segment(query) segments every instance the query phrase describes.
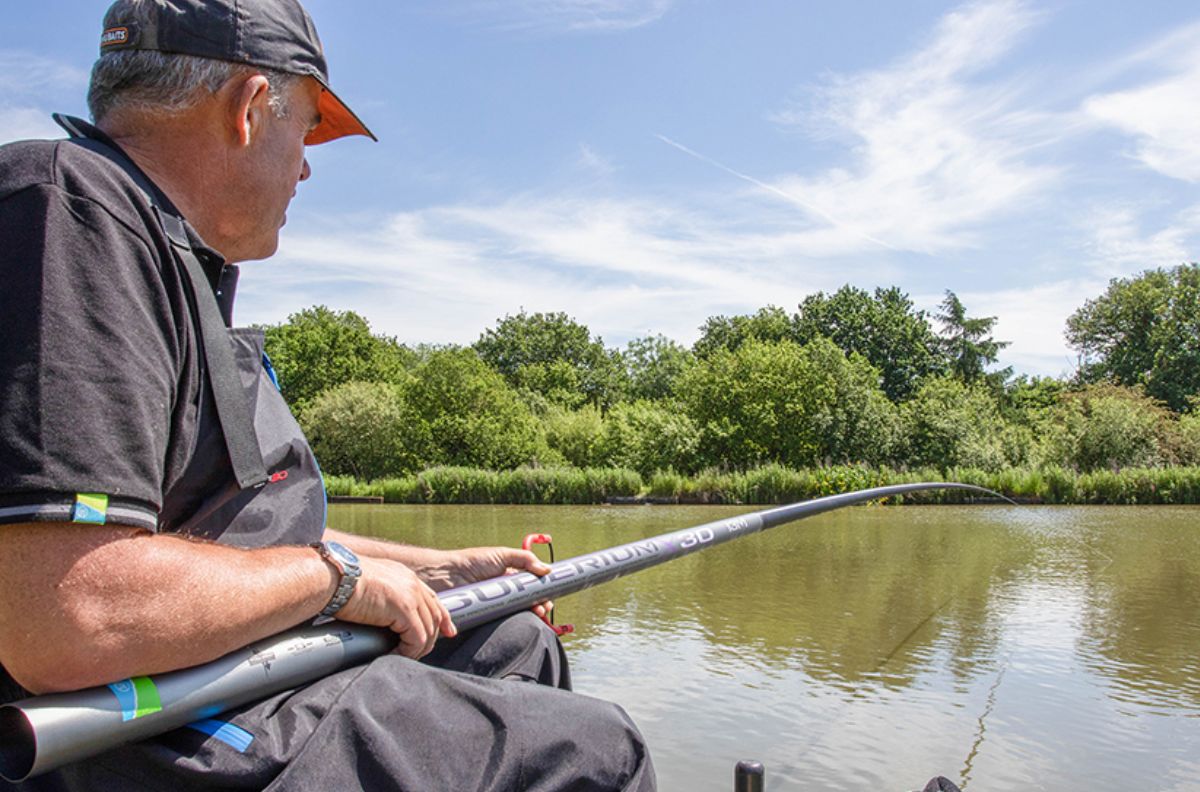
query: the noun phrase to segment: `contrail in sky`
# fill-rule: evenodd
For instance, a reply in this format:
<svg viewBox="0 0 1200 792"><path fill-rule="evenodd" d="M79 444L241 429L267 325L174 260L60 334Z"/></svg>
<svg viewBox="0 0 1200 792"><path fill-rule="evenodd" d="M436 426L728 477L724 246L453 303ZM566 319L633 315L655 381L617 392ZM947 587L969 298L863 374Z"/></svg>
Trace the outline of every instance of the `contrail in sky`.
<svg viewBox="0 0 1200 792"><path fill-rule="evenodd" d="M663 142L699 160L722 170L738 178L785 199L804 208L835 226L846 230L865 240L890 250L897 251L897 248L838 219L816 206L798 197L746 174L740 172L697 152L661 134L654 135Z"/></svg>

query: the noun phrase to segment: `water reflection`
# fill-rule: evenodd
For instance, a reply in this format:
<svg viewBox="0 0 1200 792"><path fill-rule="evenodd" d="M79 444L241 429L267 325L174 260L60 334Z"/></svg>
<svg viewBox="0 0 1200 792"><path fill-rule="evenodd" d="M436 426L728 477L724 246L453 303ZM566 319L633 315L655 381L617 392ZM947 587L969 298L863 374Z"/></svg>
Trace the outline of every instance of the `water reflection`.
<svg viewBox="0 0 1200 792"><path fill-rule="evenodd" d="M734 760L757 757L768 765L769 788L915 789L937 772L958 779L971 788L1199 789L1200 672L1195 647L1200 644L1200 510L1155 508L872 507L836 512L735 542L571 596L560 604L560 616L580 626L568 642L580 689L621 702L641 725L651 743L664 790L726 789ZM330 523L349 530L434 545L515 544L530 531L553 532L560 558L747 511L721 507L354 507L335 507Z"/></svg>

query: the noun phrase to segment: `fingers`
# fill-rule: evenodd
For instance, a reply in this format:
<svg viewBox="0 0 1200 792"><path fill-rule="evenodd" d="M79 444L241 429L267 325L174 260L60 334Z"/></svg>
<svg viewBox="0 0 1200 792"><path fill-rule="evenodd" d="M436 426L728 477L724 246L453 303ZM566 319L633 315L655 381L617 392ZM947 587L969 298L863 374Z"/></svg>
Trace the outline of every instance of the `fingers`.
<svg viewBox="0 0 1200 792"><path fill-rule="evenodd" d="M497 548L501 553L501 559L507 568L522 571L528 571L536 575L541 576L548 574L551 570L550 566L544 562L531 551L509 548Z"/></svg>
<svg viewBox="0 0 1200 792"><path fill-rule="evenodd" d="M418 659L431 652L439 636L451 637L457 633L448 611L431 588L421 581L411 569L399 562L375 559L362 559L362 574L351 599L338 615L344 620L387 627L399 636L400 642L396 651L407 657Z"/></svg>
<svg viewBox="0 0 1200 792"><path fill-rule="evenodd" d="M548 619L554 607L554 602L548 600L544 602L535 604L532 609L536 616L544 619Z"/></svg>

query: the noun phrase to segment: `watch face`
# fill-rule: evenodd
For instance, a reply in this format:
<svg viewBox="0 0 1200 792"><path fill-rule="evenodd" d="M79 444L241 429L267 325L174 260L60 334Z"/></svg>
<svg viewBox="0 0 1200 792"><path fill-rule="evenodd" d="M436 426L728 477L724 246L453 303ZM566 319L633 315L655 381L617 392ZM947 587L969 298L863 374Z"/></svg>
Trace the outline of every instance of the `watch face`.
<svg viewBox="0 0 1200 792"><path fill-rule="evenodd" d="M349 549L337 542L329 541L326 545L331 555L335 556L344 564L348 564L358 566L359 560L355 554Z"/></svg>

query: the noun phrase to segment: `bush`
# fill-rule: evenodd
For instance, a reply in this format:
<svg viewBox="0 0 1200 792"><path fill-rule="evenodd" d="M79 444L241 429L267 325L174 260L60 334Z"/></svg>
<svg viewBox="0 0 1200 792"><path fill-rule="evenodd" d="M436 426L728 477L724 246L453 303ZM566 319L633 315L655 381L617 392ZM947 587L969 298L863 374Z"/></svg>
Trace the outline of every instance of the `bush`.
<svg viewBox="0 0 1200 792"><path fill-rule="evenodd" d="M1009 463L1006 453L1023 453L1027 446L1023 443L1020 429L1007 426L1001 417L998 406L988 390L982 385L968 386L956 379L946 376L928 380L919 390L913 400L903 405L902 413L905 460L909 465L941 468L972 467L990 471L999 470Z"/></svg>
<svg viewBox="0 0 1200 792"><path fill-rule="evenodd" d="M772 463L800 466L832 462L885 461L895 438L896 422L894 408L878 388L878 372L856 353L848 358L828 340L821 337L804 346L788 341L766 342L751 338L732 350L720 347L681 377L678 389L688 415L701 430L699 463L713 466L743 468Z"/></svg>
<svg viewBox="0 0 1200 792"><path fill-rule="evenodd" d="M333 475L343 474L365 479L404 475L421 468L428 462L432 447L428 425L418 417L396 386L383 383L350 382L321 393L301 415L301 424L324 471Z"/></svg>
<svg viewBox="0 0 1200 792"><path fill-rule="evenodd" d="M1058 406L1051 411L1043 428L1043 458L1050 464L1072 467L1085 472L1103 469L1118 470L1122 468L1156 466L1164 462L1164 454L1174 428L1172 414L1159 403L1136 389L1105 384L1088 386L1081 390L1064 394Z"/></svg>
<svg viewBox="0 0 1200 792"><path fill-rule="evenodd" d="M473 350L459 348L433 350L416 368L411 379L404 387L404 394L421 420L426 424L433 443L432 462L452 466L472 466L493 469L513 468L534 460L542 446L540 427L528 407L498 373L488 368Z"/></svg>
<svg viewBox="0 0 1200 792"><path fill-rule="evenodd" d="M577 467L589 467L600 463L603 457L601 449L605 425L600 410L590 404L576 410L551 405L541 420L548 448L560 454L565 463Z"/></svg>
<svg viewBox="0 0 1200 792"><path fill-rule="evenodd" d="M692 470L699 441L699 432L690 418L678 408L668 403L641 401L616 405L609 413L604 422L598 457L604 464L636 470L647 477L657 470L670 469Z"/></svg>

